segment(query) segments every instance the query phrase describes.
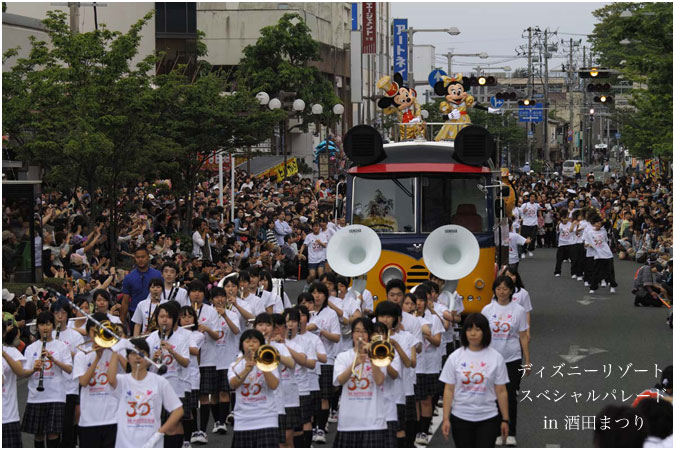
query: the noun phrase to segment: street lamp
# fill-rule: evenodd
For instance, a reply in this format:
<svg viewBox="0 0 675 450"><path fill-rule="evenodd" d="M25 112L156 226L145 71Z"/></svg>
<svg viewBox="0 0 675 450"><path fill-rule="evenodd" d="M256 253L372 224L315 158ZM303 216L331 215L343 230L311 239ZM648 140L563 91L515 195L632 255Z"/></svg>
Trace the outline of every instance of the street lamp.
<svg viewBox="0 0 675 450"><path fill-rule="evenodd" d="M456 56L469 57L476 57L476 56L482 59L486 59L490 56L485 52L476 53L470 54L464 53L466 54L459 54L450 52L449 51L447 55L448 65L448 75L452 77L452 68L451 70L452 64L451 66L452 57Z"/></svg>
<svg viewBox="0 0 675 450"><path fill-rule="evenodd" d="M321 141L321 121L320 117L323 113L324 107L320 104L314 104L311 108L311 113L315 116L317 132L320 143ZM333 115L337 116L339 121L344 111L344 106L338 103L333 106L331 110ZM331 120L329 117L327 125L326 140L327 142L330 137ZM326 142L326 148L328 145ZM329 172L330 170L330 164L329 166ZM320 171L320 165L319 167L319 173Z"/></svg>
<svg viewBox="0 0 675 450"><path fill-rule="evenodd" d="M415 29L411 27L404 31L408 33L409 59L409 68L410 78L409 83L414 89L415 83L413 67L414 58L413 51L414 47L413 40L414 33L419 32L431 32L446 33L452 36L460 35L460 30L456 27L452 27L444 29ZM426 84L426 80L425 82L422 84Z"/></svg>

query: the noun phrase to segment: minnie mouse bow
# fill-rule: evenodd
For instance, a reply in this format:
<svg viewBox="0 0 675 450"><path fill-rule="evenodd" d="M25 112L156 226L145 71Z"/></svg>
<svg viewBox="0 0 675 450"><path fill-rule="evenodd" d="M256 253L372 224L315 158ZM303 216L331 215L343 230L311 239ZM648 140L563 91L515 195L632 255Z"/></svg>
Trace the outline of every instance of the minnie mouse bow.
<svg viewBox="0 0 675 450"><path fill-rule="evenodd" d="M462 74L457 74L453 77L445 76L441 76L444 83L444 87L447 87L450 83L455 82L462 83L462 78L463 78Z"/></svg>

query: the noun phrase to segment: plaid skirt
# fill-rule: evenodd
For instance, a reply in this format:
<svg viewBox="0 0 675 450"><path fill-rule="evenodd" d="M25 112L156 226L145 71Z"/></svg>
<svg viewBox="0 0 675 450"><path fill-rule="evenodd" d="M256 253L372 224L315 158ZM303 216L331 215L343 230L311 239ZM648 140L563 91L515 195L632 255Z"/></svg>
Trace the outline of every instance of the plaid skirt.
<svg viewBox="0 0 675 450"><path fill-rule="evenodd" d="M406 396L405 411L405 422L413 422L417 421L416 399L414 395Z"/></svg>
<svg viewBox="0 0 675 450"><path fill-rule="evenodd" d="M228 369L223 369L221 370L217 370L217 383L218 391L221 392L229 392L230 390L229 381L227 376L228 374Z"/></svg>
<svg viewBox="0 0 675 450"><path fill-rule="evenodd" d="M301 426L304 422L302 420L301 411L301 407L285 407L285 415L283 415L284 419L284 429L294 429Z"/></svg>
<svg viewBox="0 0 675 450"><path fill-rule="evenodd" d="M264 428L266 429L261 429L241 431L235 431L234 434L232 444L232 448L279 448L279 432L278 428Z"/></svg>
<svg viewBox="0 0 675 450"><path fill-rule="evenodd" d="M405 421L406 405L404 404L398 404L396 405L397 411L397 420L398 426L397 431L404 431L405 427Z"/></svg>
<svg viewBox="0 0 675 450"><path fill-rule="evenodd" d="M343 432L339 431L337 432L333 446L335 448L382 448L391 447L388 428L381 430L370 430Z"/></svg>
<svg viewBox="0 0 675 450"><path fill-rule="evenodd" d="M302 424L311 422L313 414L314 408L314 402L311 395L312 394L304 396L300 396L300 404L301 420Z"/></svg>
<svg viewBox="0 0 675 450"><path fill-rule="evenodd" d="M57 402L52 402L48 403L26 403L21 430L26 433L42 435L43 434L61 434L63 429L65 410L65 403Z"/></svg>
<svg viewBox="0 0 675 450"><path fill-rule="evenodd" d="M320 395L320 399L330 399L335 392L335 388L333 385L333 375L334 365L321 365L321 372L319 377Z"/></svg>
<svg viewBox="0 0 675 450"><path fill-rule="evenodd" d="M194 409L198 409L199 407L199 401L200 391L198 390L193 390L185 392L186 404L186 408L190 410L191 411Z"/></svg>
<svg viewBox="0 0 675 450"><path fill-rule="evenodd" d="M202 395L207 394L213 394L217 393L219 388L218 383L218 374L215 366L209 366L207 367L200 367L200 392Z"/></svg>
<svg viewBox="0 0 675 450"><path fill-rule="evenodd" d="M417 374L415 388L415 396L417 400L422 400L430 396L434 396L438 390L438 374Z"/></svg>
<svg viewBox="0 0 675 450"><path fill-rule="evenodd" d="M192 411L187 408L187 400L185 396L179 398L182 405L183 411L183 415L181 420L192 420ZM161 417L161 424L165 423L168 419L170 415L168 411L162 408Z"/></svg>
<svg viewBox="0 0 675 450"><path fill-rule="evenodd" d="M397 448L396 434L398 427L398 422L396 421L387 421L387 429L389 441L389 445L386 446L389 448Z"/></svg>
<svg viewBox="0 0 675 450"><path fill-rule="evenodd" d="M21 448L23 447L22 443L21 424L18 420L17 422L7 423L2 423L2 448Z"/></svg>

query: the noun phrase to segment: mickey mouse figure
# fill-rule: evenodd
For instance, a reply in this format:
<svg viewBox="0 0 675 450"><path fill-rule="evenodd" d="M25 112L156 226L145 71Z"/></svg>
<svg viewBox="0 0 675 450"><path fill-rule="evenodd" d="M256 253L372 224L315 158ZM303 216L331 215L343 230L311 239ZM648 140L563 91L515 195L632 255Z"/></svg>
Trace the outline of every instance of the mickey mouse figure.
<svg viewBox="0 0 675 450"><path fill-rule="evenodd" d="M424 136L424 124L421 117L421 108L417 100L417 94L415 90L403 85L402 75L399 73L395 73L393 82L389 76L382 77L377 83L377 88L381 89L385 92L384 97L378 101L378 107L383 108L383 113L387 115L397 113L399 118L400 140L406 140L418 138L423 140Z"/></svg>
<svg viewBox="0 0 675 450"><path fill-rule="evenodd" d="M463 80L462 74L458 74L453 77L443 76L441 80L434 85L434 90L437 95L444 96L447 101L441 102L440 108L445 124L436 136L434 141L449 140L454 140L460 130L471 123L470 117L467 112L467 108L474 106L475 100L468 92L470 86L467 80Z"/></svg>

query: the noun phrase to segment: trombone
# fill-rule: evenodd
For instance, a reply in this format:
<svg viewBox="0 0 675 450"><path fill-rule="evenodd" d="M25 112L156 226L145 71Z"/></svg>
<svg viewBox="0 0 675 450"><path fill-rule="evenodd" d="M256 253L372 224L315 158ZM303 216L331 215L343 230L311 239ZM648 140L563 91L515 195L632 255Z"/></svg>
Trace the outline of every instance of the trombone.
<svg viewBox="0 0 675 450"><path fill-rule="evenodd" d="M280 354L276 348L269 344L264 344L258 348L254 356L254 360L257 368L264 372L270 372L276 369L280 362ZM234 366L247 356L243 354L234 361Z"/></svg>
<svg viewBox="0 0 675 450"><path fill-rule="evenodd" d="M96 333L93 339L94 343L91 348L85 349L83 344L78 345L76 348L85 354L90 353L102 348L110 348L116 344L119 340L119 337L114 335L121 335L123 332L121 325L113 323L108 320L106 320L97 325Z"/></svg>
<svg viewBox="0 0 675 450"><path fill-rule="evenodd" d="M386 338L379 336L372 338L371 342L366 344L368 357L372 365L382 368L386 367L391 364L395 356L394 349L389 339L390 335L389 331ZM355 378L360 381L363 374L364 362L362 362L357 371L356 362L361 349L362 339L359 337L358 346L352 365L352 373Z"/></svg>

